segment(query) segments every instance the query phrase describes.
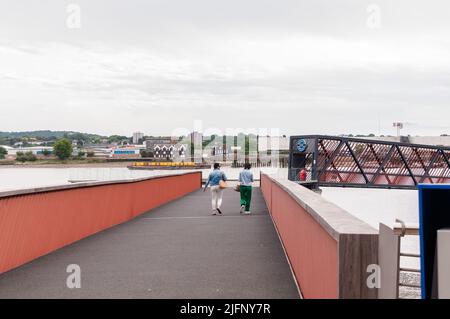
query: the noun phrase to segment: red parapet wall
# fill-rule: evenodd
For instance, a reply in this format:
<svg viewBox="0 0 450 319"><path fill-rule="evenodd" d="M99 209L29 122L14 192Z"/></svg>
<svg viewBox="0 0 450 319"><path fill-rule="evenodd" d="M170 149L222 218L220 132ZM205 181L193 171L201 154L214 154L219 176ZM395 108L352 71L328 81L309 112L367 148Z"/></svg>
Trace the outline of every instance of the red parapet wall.
<svg viewBox="0 0 450 319"><path fill-rule="evenodd" d="M338 243L287 193L280 187L274 183L273 184L267 176L262 175L261 180L261 186L264 196L268 202L270 212L275 225L279 233L287 254L296 279L300 286L302 294L304 298L339 298L338 283Z"/></svg>
<svg viewBox="0 0 450 319"><path fill-rule="evenodd" d="M352 216L333 204L326 201L316 194L290 181L279 183L267 175L261 173L261 188L275 226L278 232L303 297L309 299L362 298L376 298L378 291L369 289L366 284L366 269L368 265L377 263L378 234L374 229ZM287 187L291 187L288 192Z"/></svg>
<svg viewBox="0 0 450 319"><path fill-rule="evenodd" d="M127 221L154 208L176 199L201 187L201 172L190 173L156 177L138 181L128 182L95 184L73 188L64 188L41 192L0 197L0 274L72 243L113 226Z"/></svg>

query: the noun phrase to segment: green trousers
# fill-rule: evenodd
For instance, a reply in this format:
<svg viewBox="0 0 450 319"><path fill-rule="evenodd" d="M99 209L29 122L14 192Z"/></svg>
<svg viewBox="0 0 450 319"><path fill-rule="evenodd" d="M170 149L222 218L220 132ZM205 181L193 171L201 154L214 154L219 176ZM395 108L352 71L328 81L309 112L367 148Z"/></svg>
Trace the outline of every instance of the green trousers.
<svg viewBox="0 0 450 319"><path fill-rule="evenodd" d="M241 201L240 199L241 206L244 205L245 207L245 211L249 212L250 211L250 207L252 194L252 186L242 186L241 184L240 189L240 195Z"/></svg>

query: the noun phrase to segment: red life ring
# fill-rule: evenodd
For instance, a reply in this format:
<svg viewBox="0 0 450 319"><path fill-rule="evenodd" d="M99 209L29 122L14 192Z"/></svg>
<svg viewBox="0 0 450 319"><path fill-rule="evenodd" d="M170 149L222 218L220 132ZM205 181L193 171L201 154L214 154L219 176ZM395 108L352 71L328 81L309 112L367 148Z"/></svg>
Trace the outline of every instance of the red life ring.
<svg viewBox="0 0 450 319"><path fill-rule="evenodd" d="M305 169L302 169L299 173L299 180L302 181L306 181L307 173Z"/></svg>

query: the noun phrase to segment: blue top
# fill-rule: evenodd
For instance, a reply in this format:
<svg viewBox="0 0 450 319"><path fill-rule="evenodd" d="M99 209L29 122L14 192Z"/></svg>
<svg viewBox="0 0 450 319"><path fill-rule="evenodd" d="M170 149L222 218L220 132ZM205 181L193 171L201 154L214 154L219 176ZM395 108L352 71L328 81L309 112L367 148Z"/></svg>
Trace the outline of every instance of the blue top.
<svg viewBox="0 0 450 319"><path fill-rule="evenodd" d="M205 188L209 186L207 185L215 186L219 185L220 180L226 181L227 179L225 174L219 169L214 169L209 175Z"/></svg>
<svg viewBox="0 0 450 319"><path fill-rule="evenodd" d="M251 186L253 181L254 181L253 177L253 173L248 169L245 169L239 173L239 179L240 185L245 186Z"/></svg>

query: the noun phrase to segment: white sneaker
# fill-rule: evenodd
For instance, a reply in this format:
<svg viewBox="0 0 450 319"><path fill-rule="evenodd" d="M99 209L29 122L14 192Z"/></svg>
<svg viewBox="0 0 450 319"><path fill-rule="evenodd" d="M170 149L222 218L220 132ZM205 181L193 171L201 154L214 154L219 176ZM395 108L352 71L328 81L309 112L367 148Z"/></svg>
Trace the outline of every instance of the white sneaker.
<svg viewBox="0 0 450 319"><path fill-rule="evenodd" d="M213 210L211 214L212 215L217 215L217 211L215 210Z"/></svg>
<svg viewBox="0 0 450 319"><path fill-rule="evenodd" d="M247 215L251 215L251 212L249 211L245 211L244 214Z"/></svg>
<svg viewBox="0 0 450 319"><path fill-rule="evenodd" d="M245 205L241 205L240 210L240 214L244 213L245 209Z"/></svg>

